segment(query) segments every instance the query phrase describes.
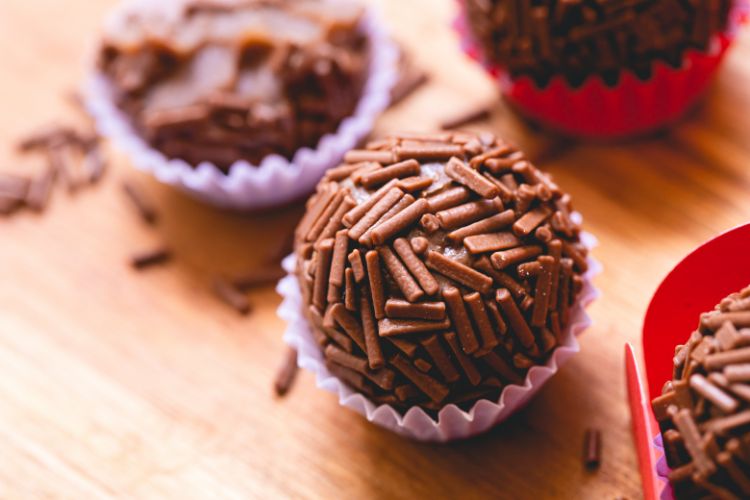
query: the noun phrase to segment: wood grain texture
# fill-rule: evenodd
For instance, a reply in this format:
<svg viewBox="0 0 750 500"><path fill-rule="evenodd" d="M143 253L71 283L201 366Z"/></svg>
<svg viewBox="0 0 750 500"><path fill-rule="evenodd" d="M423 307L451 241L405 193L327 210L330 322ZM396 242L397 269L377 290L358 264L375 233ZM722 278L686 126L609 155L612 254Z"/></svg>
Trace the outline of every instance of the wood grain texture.
<svg viewBox="0 0 750 500"><path fill-rule="evenodd" d="M581 338L582 353L569 362L524 411L486 435L443 447L410 442L371 425L359 416L339 407L334 397L315 388L311 375L303 372L291 394L281 401L272 395L273 375L283 356L282 323L274 314L279 301L271 287L250 293L256 313L242 319L211 295L211 280L217 272L237 272L253 268L291 230L302 212L300 205L260 216L223 213L199 204L131 170L122 157L100 187L72 196L58 189L46 215L25 212L0 222L0 498L440 498L639 498L640 492L624 390L622 343L639 341L643 313L659 281L682 256L708 237L750 219L750 144L747 140L750 104L750 37L742 35L706 99L688 118L668 133L618 144L581 144L549 136L526 125L499 102L493 84L461 54L449 25L455 10L451 0L381 0L395 32L433 77L430 85L385 115L377 130L426 130L484 102L495 102L492 122L482 125L517 142L569 192L601 246L594 252L606 270L596 281L604 296L590 309L596 324ZM10 143L22 132L57 117L70 116L60 96L81 78L84 59L103 14L115 1L3 0L0 4L0 168L4 171L35 168L34 161L15 157ZM125 203L119 184L126 177L141 182L156 200L162 217L156 231L146 228ZM126 264L129 254L164 242L176 251L173 264L136 275ZM591 425L603 428L604 460L599 472L586 472L581 459L584 430Z"/></svg>

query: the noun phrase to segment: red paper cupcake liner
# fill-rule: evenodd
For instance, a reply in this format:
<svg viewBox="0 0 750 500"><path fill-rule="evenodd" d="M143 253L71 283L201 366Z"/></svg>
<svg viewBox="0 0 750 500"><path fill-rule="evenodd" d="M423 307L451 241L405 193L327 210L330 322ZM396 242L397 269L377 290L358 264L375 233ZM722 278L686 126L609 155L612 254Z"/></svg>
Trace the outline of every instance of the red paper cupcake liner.
<svg viewBox="0 0 750 500"><path fill-rule="evenodd" d="M616 86L607 85L599 75L587 78L580 87L572 88L564 76L555 76L543 89L527 76L514 78L502 67L488 61L484 56L480 44L474 39L468 26L463 0L459 0L461 12L454 25L461 38L462 47L466 54L483 65L489 74L496 79L503 94L519 112L547 127L569 135L594 138L613 138L643 134L666 126L680 119L707 89L735 36L736 28L746 17L745 0L738 1L733 5L727 31L714 36L707 52L690 50L685 53L682 66L676 69L661 62L653 63L651 79L643 80L630 71L623 70Z"/></svg>

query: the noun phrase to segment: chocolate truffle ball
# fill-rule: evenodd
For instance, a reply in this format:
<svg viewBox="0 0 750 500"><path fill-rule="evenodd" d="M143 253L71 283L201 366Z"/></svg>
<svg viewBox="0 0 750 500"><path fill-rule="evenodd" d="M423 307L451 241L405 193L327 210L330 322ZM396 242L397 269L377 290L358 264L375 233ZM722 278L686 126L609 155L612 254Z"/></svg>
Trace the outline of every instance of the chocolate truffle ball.
<svg viewBox="0 0 750 500"><path fill-rule="evenodd" d="M108 27L104 35L98 61L101 71L112 82L117 105L130 116L136 129L152 146L171 158L180 158L195 166L202 161L209 161L224 169L240 158L257 165L266 155L274 153L289 159L302 147L316 147L322 135L336 132L341 121L354 113L365 83L369 61L368 40L359 27L363 11L359 2L348 0L258 0L247 2L186 2L179 11L134 12Z"/></svg>
<svg viewBox="0 0 750 500"><path fill-rule="evenodd" d="M620 0L510 0L465 0L470 28L482 46L488 59L505 68L515 77L527 75L543 86L555 75L563 75L575 86L591 75L601 75L610 85L616 82L622 69L628 69L644 79L649 77L655 60L677 67L681 67L685 51L689 49L708 50L711 36L726 28L730 0L646 0L642 1Z"/></svg>
<svg viewBox="0 0 750 500"><path fill-rule="evenodd" d="M570 200L547 175L539 171L513 146L488 134L438 133L396 135L347 153L344 164L329 171L306 206L307 210L296 231L296 274L303 294L303 311L322 350L330 372L377 403L389 404L402 411L414 406L435 411L452 402L466 408L479 399L497 399L504 386L523 383L529 368L545 363L553 349L564 341L572 304L577 303L587 265L587 250L579 239L580 228L571 214Z"/></svg>
<svg viewBox="0 0 750 500"><path fill-rule="evenodd" d="M750 286L740 292L728 296L712 311L702 315L698 329L691 334L686 344L678 346L675 351L673 380L666 383L662 395L653 400L652 407L661 429L667 462L671 469L669 476L677 498L747 498L750 494L750 369Z"/></svg>

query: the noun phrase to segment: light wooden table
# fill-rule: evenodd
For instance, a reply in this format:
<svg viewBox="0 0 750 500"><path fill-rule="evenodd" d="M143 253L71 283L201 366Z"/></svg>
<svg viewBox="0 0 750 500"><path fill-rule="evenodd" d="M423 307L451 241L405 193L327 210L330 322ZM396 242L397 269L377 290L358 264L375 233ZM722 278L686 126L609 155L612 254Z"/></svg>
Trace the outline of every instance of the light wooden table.
<svg viewBox="0 0 750 500"><path fill-rule="evenodd" d="M48 212L40 217L27 212L0 222L0 498L67 498L124 497L155 498L458 498L638 498L640 486L624 393L622 354L624 341L638 342L642 318L650 296L665 273L692 248L714 234L750 219L750 119L750 39L745 35L735 47L705 102L682 124L661 136L615 145L573 144L532 131L498 102L490 128L518 142L572 193L588 229L601 239L595 254L606 268L597 281L604 295L590 310L596 324L582 337L582 353L569 362L522 413L484 436L443 447L412 442L368 424L362 417L339 407L334 397L315 388L311 375L303 372L289 398L274 398L270 385L282 354L283 323L274 315L279 299L271 287L251 293L256 313L242 319L214 298L209 287L215 273L241 271L260 263L274 243L292 229L302 210L298 206L259 216L217 212L132 171L121 157L102 185L72 197L58 189ZM2 0L0 8L0 158L4 171L31 167L12 153L11 139L42 122L70 114L60 96L82 76L83 57L103 14L115 1ZM455 7L450 0L382 0L397 34L433 76L432 83L381 119L377 130L427 129L462 110L497 98L492 83L461 54L449 26ZM156 232L143 226L123 200L119 180L136 177L158 201L162 219ZM173 265L136 275L125 263L130 253L165 241L177 251ZM604 428L604 462L598 473L585 472L580 459L583 433L589 425Z"/></svg>

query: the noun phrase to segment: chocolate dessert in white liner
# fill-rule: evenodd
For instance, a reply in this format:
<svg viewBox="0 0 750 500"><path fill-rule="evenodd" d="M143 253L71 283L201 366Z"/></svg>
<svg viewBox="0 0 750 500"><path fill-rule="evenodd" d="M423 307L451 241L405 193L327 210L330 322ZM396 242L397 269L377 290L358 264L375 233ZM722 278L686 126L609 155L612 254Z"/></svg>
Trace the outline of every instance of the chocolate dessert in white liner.
<svg viewBox="0 0 750 500"><path fill-rule="evenodd" d="M545 364L553 351L565 341L563 333L569 325L571 308L578 303L588 267L586 247L581 243L579 226L571 216L570 197L510 145L487 134L439 133L395 135L346 154L346 164L329 171L320 183L296 232L297 277L302 291L302 310L323 353L328 371L372 401L405 411L416 406L435 414L451 403L467 408L481 399L496 400L508 385L522 385L530 368Z"/></svg>
<svg viewBox="0 0 750 500"><path fill-rule="evenodd" d="M110 14L104 38L112 38L121 50L98 51L97 63L84 85L85 105L95 119L98 131L124 152L135 167L153 174L159 181L175 186L200 199L222 207L247 210L268 209L308 196L327 168L332 167L372 129L375 120L390 102L390 92L398 78L399 52L374 6L348 0L215 2L176 1L157 3L140 0L126 0ZM215 90L229 75L227 55L239 52L240 58L233 67L234 84ZM154 60L173 64L178 53L181 71L162 73ZM215 47L204 54L196 40L210 36ZM149 104L156 105L145 124L144 95L153 93ZM101 63L120 53L122 64L112 65L106 73ZM153 70L158 81L146 86L141 74ZM153 88L167 82L172 89L166 97ZM184 78L200 75L198 83L181 81L176 72ZM196 87L201 90L198 103L189 103ZM143 87L126 97L121 88ZM223 68L214 75L204 69L213 65ZM244 47L229 50L225 47L245 41ZM193 19L187 31L178 26ZM194 61L190 49L202 55ZM200 72L186 69L198 65ZM295 41L307 44L301 48Z"/></svg>
<svg viewBox="0 0 750 500"><path fill-rule="evenodd" d="M151 16L149 12L138 12L110 26L101 43L99 66L115 87L117 105L130 116L136 128L151 145L171 158L180 158L194 165L207 160L225 169L240 158L255 164L271 153L290 158L300 147L314 147L324 134L334 132L343 119L352 114L360 98L367 74L369 52L367 38L359 28L364 9L359 3L339 0L291 1L278 0L225 4L188 2L173 16Z"/></svg>

